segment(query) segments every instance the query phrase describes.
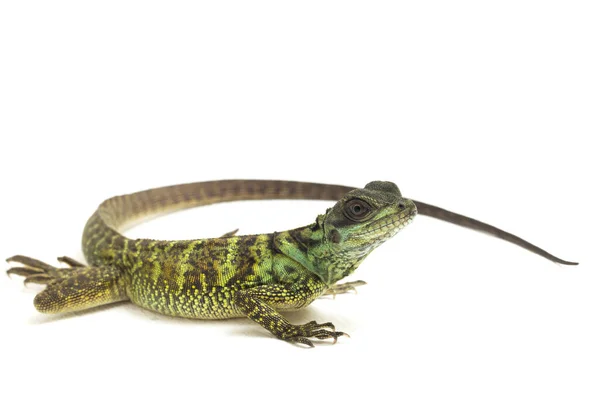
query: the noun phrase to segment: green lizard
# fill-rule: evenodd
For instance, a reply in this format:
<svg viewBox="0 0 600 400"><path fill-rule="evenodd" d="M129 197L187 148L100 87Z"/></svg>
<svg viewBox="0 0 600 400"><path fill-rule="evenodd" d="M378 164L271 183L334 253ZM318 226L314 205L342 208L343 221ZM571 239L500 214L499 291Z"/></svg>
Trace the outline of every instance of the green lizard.
<svg viewBox="0 0 600 400"><path fill-rule="evenodd" d="M523 247L555 262L570 264L511 234L473 219L403 197L395 183L377 181L367 184L364 189L312 183L284 181L232 180L195 183L159 188L111 198L103 202L89 220L83 232L82 247L89 266L65 256L58 260L72 268L57 268L35 259L18 255L6 260L23 265L9 269L7 273L25 276L25 283L45 284L46 288L35 297L34 305L41 313L60 313L87 309L105 304L129 300L140 306L166 315L203 319L221 319L245 316L258 323L278 338L313 347L312 339L336 339L345 334L336 330L332 323L309 322L302 325L293 325L281 315L281 311L302 309L321 295L343 293L365 282L335 283L353 272L371 251L405 227L419 213L494 235ZM337 200L336 204L311 224L300 228L269 234L238 236L233 231L219 238L173 241L129 239L118 232L124 225L145 216L220 202L252 199L306 199Z"/></svg>

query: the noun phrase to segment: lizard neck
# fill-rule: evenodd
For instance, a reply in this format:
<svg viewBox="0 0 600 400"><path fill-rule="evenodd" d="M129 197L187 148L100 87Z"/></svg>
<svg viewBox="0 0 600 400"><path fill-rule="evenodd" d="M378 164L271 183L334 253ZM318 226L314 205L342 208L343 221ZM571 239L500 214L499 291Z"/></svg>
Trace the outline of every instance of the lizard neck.
<svg viewBox="0 0 600 400"><path fill-rule="evenodd" d="M358 257L348 252L341 252L337 249L327 240L327 236L322 226L318 222L311 225L287 231L275 233L273 239L274 249L284 254L300 264L305 268L319 277L323 282L329 286L349 275L358 267L367 254L362 255Z"/></svg>

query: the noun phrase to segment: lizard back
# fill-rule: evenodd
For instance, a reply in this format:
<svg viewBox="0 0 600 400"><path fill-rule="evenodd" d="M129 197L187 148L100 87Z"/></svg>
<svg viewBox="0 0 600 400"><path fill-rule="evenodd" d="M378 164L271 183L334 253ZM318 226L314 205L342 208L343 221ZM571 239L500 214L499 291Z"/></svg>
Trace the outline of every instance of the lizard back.
<svg viewBox="0 0 600 400"><path fill-rule="evenodd" d="M221 181L187 184L148 190L127 195L114 197L103 202L89 220L83 234L82 245L86 259L92 265L112 265L123 271L126 281L127 296L135 303L164 314L197 318L226 318L243 315L233 308L232 299L236 291L267 284L286 281L297 282L317 278L300 268L293 271L281 271L273 261L273 234L236 236L193 240L181 240L169 241L128 238L119 232L126 227L145 218L193 207L228 201L266 199L306 199L337 200L352 188L348 187L284 181Z"/></svg>
<svg viewBox="0 0 600 400"><path fill-rule="evenodd" d="M353 188L344 186L301 182L279 181L226 180L224 181L201 182L164 187L142 191L131 194L113 197L103 202L87 222L82 239L82 246L85 257L92 264L101 264L108 261L118 264L126 258L122 255L132 249L149 244L143 239L129 239L119 232L144 219L189 208L217 203L244 200L288 199L337 200Z"/></svg>

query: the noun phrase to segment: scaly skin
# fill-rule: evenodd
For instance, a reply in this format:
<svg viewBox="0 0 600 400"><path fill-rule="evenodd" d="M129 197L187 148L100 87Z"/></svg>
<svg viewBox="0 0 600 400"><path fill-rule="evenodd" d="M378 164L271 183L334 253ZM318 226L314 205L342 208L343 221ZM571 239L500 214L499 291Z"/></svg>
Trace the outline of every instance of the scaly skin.
<svg viewBox="0 0 600 400"><path fill-rule="evenodd" d="M303 325L292 325L278 312L302 309L323 294L340 294L365 282L335 284L352 273L372 250L393 236L413 219L417 212L417 204L428 215L495 235L557 262L567 263L515 236L475 220L402 197L396 185L389 182L372 182L361 190L342 186L283 181L216 181L159 188L112 198L104 202L88 221L83 234L82 245L89 267L65 256L58 259L73 268L57 268L29 257L17 256L8 259L24 266L12 268L7 272L25 276L27 282L46 284L46 288L35 297L34 305L42 313L57 313L81 310L115 302L129 300L140 306L166 315L203 319L220 319L247 316L281 339L312 346L311 339L336 339L342 335L331 323L319 324L313 321ZM162 241L143 239L129 239L118 232L127 224L141 217L219 202L250 199L309 199L338 200L336 204L308 226L278 233L238 236L231 232L219 238L178 241Z"/></svg>

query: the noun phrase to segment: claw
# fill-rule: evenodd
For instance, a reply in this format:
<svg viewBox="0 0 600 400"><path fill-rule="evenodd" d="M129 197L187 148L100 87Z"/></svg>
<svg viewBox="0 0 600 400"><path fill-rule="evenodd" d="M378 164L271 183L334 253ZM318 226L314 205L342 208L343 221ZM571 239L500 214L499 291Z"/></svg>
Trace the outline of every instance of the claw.
<svg viewBox="0 0 600 400"><path fill-rule="evenodd" d="M340 334L338 336L337 334L334 338L333 344L336 344L339 337L344 336L350 338L350 335L346 334L348 333L342 332L335 332Z"/></svg>

